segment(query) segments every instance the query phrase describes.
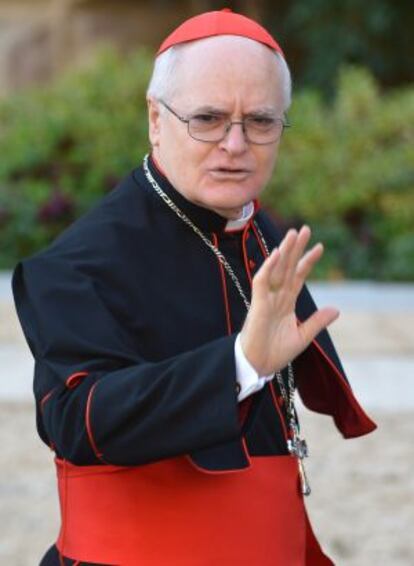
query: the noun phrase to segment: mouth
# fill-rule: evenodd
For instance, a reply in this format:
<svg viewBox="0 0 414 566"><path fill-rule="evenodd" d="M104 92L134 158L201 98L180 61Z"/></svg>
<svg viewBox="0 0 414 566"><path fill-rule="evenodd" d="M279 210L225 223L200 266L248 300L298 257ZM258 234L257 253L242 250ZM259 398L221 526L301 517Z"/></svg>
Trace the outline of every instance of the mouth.
<svg viewBox="0 0 414 566"><path fill-rule="evenodd" d="M210 173L213 177L223 179L227 178L232 179L236 179L240 180L248 176L250 172L249 170L241 168L217 167L218 168L210 169Z"/></svg>
<svg viewBox="0 0 414 566"><path fill-rule="evenodd" d="M226 172L233 173L248 172L248 170L244 168L228 167L217 167L213 169L213 171Z"/></svg>

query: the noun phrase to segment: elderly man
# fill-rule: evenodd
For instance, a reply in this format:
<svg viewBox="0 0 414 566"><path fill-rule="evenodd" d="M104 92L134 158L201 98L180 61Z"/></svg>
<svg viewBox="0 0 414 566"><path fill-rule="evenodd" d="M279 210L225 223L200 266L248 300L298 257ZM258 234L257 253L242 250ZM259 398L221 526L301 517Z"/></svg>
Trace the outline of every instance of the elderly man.
<svg viewBox="0 0 414 566"><path fill-rule="evenodd" d="M62 521L59 539L42 560L43 565L100 563L145 566L317 565L330 564L313 535L302 499L310 490L303 463L308 448L301 438L294 403L295 387L309 409L332 415L344 437L360 436L376 428L355 400L325 327L339 316L335 308L317 310L303 283L322 253L321 243L306 251L311 229L290 230L283 240L256 200L272 175L290 98L290 75L279 45L260 25L240 15L223 11L203 14L184 23L161 46L148 92L150 155L92 210L67 229L50 247L16 266L13 283L17 310L35 361L35 390L39 436L55 450Z"/></svg>

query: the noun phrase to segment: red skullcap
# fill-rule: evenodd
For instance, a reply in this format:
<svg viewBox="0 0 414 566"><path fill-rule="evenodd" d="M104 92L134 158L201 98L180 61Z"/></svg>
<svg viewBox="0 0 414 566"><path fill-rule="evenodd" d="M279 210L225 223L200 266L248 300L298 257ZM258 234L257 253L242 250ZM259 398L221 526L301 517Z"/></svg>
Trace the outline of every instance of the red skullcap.
<svg viewBox="0 0 414 566"><path fill-rule="evenodd" d="M191 18L185 21L168 36L161 45L157 53L157 56L171 47L175 45L208 37L223 35L235 35L249 38L266 45L280 54L284 57L282 49L270 34L259 24L253 20L245 16L233 12L229 9L224 9L220 11L213 11L204 13Z"/></svg>

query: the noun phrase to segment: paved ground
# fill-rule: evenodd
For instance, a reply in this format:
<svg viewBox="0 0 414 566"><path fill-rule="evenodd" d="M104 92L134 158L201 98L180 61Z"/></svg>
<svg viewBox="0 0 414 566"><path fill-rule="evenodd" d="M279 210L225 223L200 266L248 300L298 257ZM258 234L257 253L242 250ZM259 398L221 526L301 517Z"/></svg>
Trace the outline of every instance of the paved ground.
<svg viewBox="0 0 414 566"><path fill-rule="evenodd" d="M341 308L341 318L330 328L355 391L379 425L378 431L361 439L342 441L329 418L302 411L302 426L310 445L312 455L308 463L308 470L313 486L313 493L308 502L311 519L322 543L337 565L352 566L412 566L414 562L414 539L411 534L414 523L414 396L414 285L342 284L335 285L313 284L311 289L320 305L332 304ZM2 446L0 472L0 564L11 566L32 566L38 563L40 555L57 534L58 514L51 453L40 443L34 431L34 417L31 399L31 382L32 362L20 332L11 302L8 274L0 276L0 360L3 370L0 382L0 442Z"/></svg>

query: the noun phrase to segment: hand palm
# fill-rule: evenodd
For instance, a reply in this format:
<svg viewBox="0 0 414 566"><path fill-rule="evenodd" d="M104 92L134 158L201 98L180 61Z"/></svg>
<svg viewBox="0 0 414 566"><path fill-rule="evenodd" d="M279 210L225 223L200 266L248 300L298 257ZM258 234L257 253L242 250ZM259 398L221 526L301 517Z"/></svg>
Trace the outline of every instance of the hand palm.
<svg viewBox="0 0 414 566"><path fill-rule="evenodd" d="M241 333L241 344L247 358L260 375L269 375L283 368L303 351L321 330L336 319L339 314L337 310L329 307L315 312L307 321L299 326L295 313L295 306L298 295L311 269L323 253L322 244L317 244L303 256L304 250L310 238L310 229L304 226L300 232L289 231L279 248L268 257L253 279L252 304Z"/></svg>

